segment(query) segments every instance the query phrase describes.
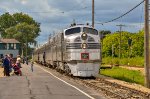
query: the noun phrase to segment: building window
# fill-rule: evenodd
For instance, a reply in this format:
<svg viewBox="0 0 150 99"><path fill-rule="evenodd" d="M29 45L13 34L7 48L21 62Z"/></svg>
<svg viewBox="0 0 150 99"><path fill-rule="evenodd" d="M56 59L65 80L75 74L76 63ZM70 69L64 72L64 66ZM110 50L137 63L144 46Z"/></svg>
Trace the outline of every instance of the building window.
<svg viewBox="0 0 150 99"><path fill-rule="evenodd" d="M12 42L11 47L11 49L14 49L14 44Z"/></svg>
<svg viewBox="0 0 150 99"><path fill-rule="evenodd" d="M7 44L7 49L9 49L9 44Z"/></svg>
<svg viewBox="0 0 150 99"><path fill-rule="evenodd" d="M4 43L3 49L7 49L7 45L5 44Z"/></svg>
<svg viewBox="0 0 150 99"><path fill-rule="evenodd" d="M14 49L16 49L16 44L14 44Z"/></svg>

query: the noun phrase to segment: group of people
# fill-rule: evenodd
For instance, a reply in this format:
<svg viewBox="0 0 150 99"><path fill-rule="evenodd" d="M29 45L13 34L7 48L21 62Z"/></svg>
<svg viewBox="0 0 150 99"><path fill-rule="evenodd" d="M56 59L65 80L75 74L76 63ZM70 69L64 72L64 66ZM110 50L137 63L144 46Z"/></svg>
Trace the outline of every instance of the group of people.
<svg viewBox="0 0 150 99"><path fill-rule="evenodd" d="M12 71L12 69L14 74L22 76L21 67L22 69L21 65L21 61L24 65L25 62L28 66L28 56L26 57L21 58L20 55L17 55L17 59L16 60L12 60L14 59L10 56L12 55L7 54L7 56L6 54L4 58L2 58L2 65L4 69L4 76L10 76L10 74ZM33 66L34 62L32 58L31 63L31 70L33 73Z"/></svg>
<svg viewBox="0 0 150 99"><path fill-rule="evenodd" d="M6 55L5 56L2 60L2 65L4 68L4 76L10 76L10 72L12 71L13 67L13 66L18 66L19 70L21 67L21 59L19 54L17 57L16 62L14 62L13 57L12 59L11 55L8 54ZM22 75L21 70L20 71L20 75ZM16 65L14 65L14 64L15 64Z"/></svg>

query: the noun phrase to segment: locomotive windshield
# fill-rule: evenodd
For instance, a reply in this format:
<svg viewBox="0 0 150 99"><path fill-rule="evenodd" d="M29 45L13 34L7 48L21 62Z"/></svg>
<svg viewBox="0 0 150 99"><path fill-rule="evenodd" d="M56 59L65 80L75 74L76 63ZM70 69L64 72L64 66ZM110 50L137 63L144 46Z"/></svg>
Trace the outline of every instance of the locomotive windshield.
<svg viewBox="0 0 150 99"><path fill-rule="evenodd" d="M65 31L65 35L69 35L77 33L80 33L81 32L81 28L79 27L75 27L77 28L72 28Z"/></svg>
<svg viewBox="0 0 150 99"><path fill-rule="evenodd" d="M95 29L84 27L83 30L83 32L91 34L98 35L98 31Z"/></svg>

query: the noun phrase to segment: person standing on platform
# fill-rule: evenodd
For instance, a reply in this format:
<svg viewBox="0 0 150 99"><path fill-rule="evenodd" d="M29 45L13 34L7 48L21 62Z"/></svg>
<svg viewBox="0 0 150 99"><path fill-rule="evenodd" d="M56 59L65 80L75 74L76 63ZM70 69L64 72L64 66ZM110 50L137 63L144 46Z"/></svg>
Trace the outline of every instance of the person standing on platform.
<svg viewBox="0 0 150 99"><path fill-rule="evenodd" d="M24 65L25 62L25 57L22 57L22 61Z"/></svg>
<svg viewBox="0 0 150 99"><path fill-rule="evenodd" d="M46 53L44 51L43 56L43 60L45 66L46 63L45 59L46 57Z"/></svg>
<svg viewBox="0 0 150 99"><path fill-rule="evenodd" d="M20 55L17 55L17 59L16 63L19 68L21 68L21 60Z"/></svg>
<svg viewBox="0 0 150 99"><path fill-rule="evenodd" d="M26 63L28 66L28 56L26 56Z"/></svg>
<svg viewBox="0 0 150 99"><path fill-rule="evenodd" d="M22 74L21 67L22 69L21 64L21 60L20 55L17 55L17 59L16 63L19 68L20 72L20 76L22 76Z"/></svg>
<svg viewBox="0 0 150 99"><path fill-rule="evenodd" d="M4 70L4 75L9 76L10 76L9 71L10 66L10 62L8 58L8 54L7 56L6 54L3 62Z"/></svg>
<svg viewBox="0 0 150 99"><path fill-rule="evenodd" d="M13 59L11 55L12 54L9 54L7 55L10 62L9 68L10 66L9 71L12 72L12 69Z"/></svg>
<svg viewBox="0 0 150 99"><path fill-rule="evenodd" d="M31 70L33 73L33 64L34 64L33 60L31 60Z"/></svg>

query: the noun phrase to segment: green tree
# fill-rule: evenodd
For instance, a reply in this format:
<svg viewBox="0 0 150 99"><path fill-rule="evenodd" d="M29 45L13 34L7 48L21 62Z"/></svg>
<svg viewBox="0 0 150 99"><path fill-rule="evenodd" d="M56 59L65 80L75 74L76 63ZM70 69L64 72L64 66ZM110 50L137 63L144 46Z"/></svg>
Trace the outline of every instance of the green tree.
<svg viewBox="0 0 150 99"><path fill-rule="evenodd" d="M27 23L27 24L36 26L37 28L35 32L38 34L40 31L40 23L36 22L33 18L26 14L20 13L16 13L12 15L14 18L17 24L23 23Z"/></svg>
<svg viewBox="0 0 150 99"><path fill-rule="evenodd" d="M40 35L37 33L38 29L35 25L31 24L33 25L30 25L26 23L20 23L22 24L17 24L16 26L8 28L9 29L6 29L7 36L5 37L10 38L14 38L21 42L21 43L25 43L26 41L27 39L28 41L28 43L35 43L35 38Z"/></svg>
<svg viewBox="0 0 150 99"><path fill-rule="evenodd" d="M2 37L4 37L5 38L7 34L6 34L5 30L10 27L13 26L17 25L16 24L14 17L12 16L11 16L8 12L0 16L0 31L2 35Z"/></svg>
<svg viewBox="0 0 150 99"><path fill-rule="evenodd" d="M20 42L22 46L21 46L22 48L26 46L27 48L29 43L31 44L32 43L36 43L35 39L38 35L39 37L40 27L40 23L36 22L33 18L26 14L20 13L16 13L12 15L8 14L10 13L6 13L0 16L0 31L2 35L3 38L14 38L19 41L20 41Z"/></svg>
<svg viewBox="0 0 150 99"><path fill-rule="evenodd" d="M112 56L112 45L113 47L114 52L113 53L115 57L119 57L119 48L121 50L120 54L121 54L121 57L127 57L128 55L128 49L129 51L128 44L128 38L132 36L131 35L129 32L125 32L125 31L121 33L121 42L120 39L120 33L118 32L116 32L112 34L107 35L104 39L103 42L103 47L102 51L103 49L103 54L105 57ZM121 49L120 48L121 45Z"/></svg>
<svg viewBox="0 0 150 99"><path fill-rule="evenodd" d="M134 57L141 56L139 57L143 56L144 50L144 31L142 31L144 30L140 31L137 33L131 33L123 31L121 34L121 57L126 57L124 58L130 57ZM115 57L119 57L119 53L120 39L120 33L117 32L112 34L106 35L106 36L103 40L103 44L102 51L103 57L107 57L112 56L112 45L113 47L114 52L113 53ZM129 44L129 38L131 41L130 43L132 44Z"/></svg>
<svg viewBox="0 0 150 99"><path fill-rule="evenodd" d="M139 31L139 32L132 35L132 40L133 38L132 43L131 49L132 51L132 57L141 56L143 57L144 55L144 30L143 30Z"/></svg>
<svg viewBox="0 0 150 99"><path fill-rule="evenodd" d="M39 36L40 28L40 23L39 23L34 20L33 19L33 18L26 14L20 13L16 13L12 15L8 14L10 13L6 13L0 16L0 30L2 34L3 39L4 38L9 37L11 37L7 35L10 35L11 29L12 31L11 35L12 33L14 36L17 31L17 35L19 31L24 31L22 30L16 31L19 30L15 28L20 24L25 25L32 25L32 26L34 30L34 32L31 32L31 34L34 33L32 34L36 37L33 37L34 40L37 36L38 34ZM8 32L9 29L9 34ZM15 32L13 31L16 30ZM36 26L36 30L35 28ZM19 40L18 38L17 40ZM13 28L15 29L12 29ZM34 35L35 34L37 35Z"/></svg>
<svg viewBox="0 0 150 99"><path fill-rule="evenodd" d="M15 38L16 39L21 43L22 49L29 46L27 45L30 43L36 43L35 38L40 35L37 33L38 29L34 24L32 24L30 25L26 23L19 23L21 24L17 24L16 26L8 28L7 30L6 28L7 38Z"/></svg>

